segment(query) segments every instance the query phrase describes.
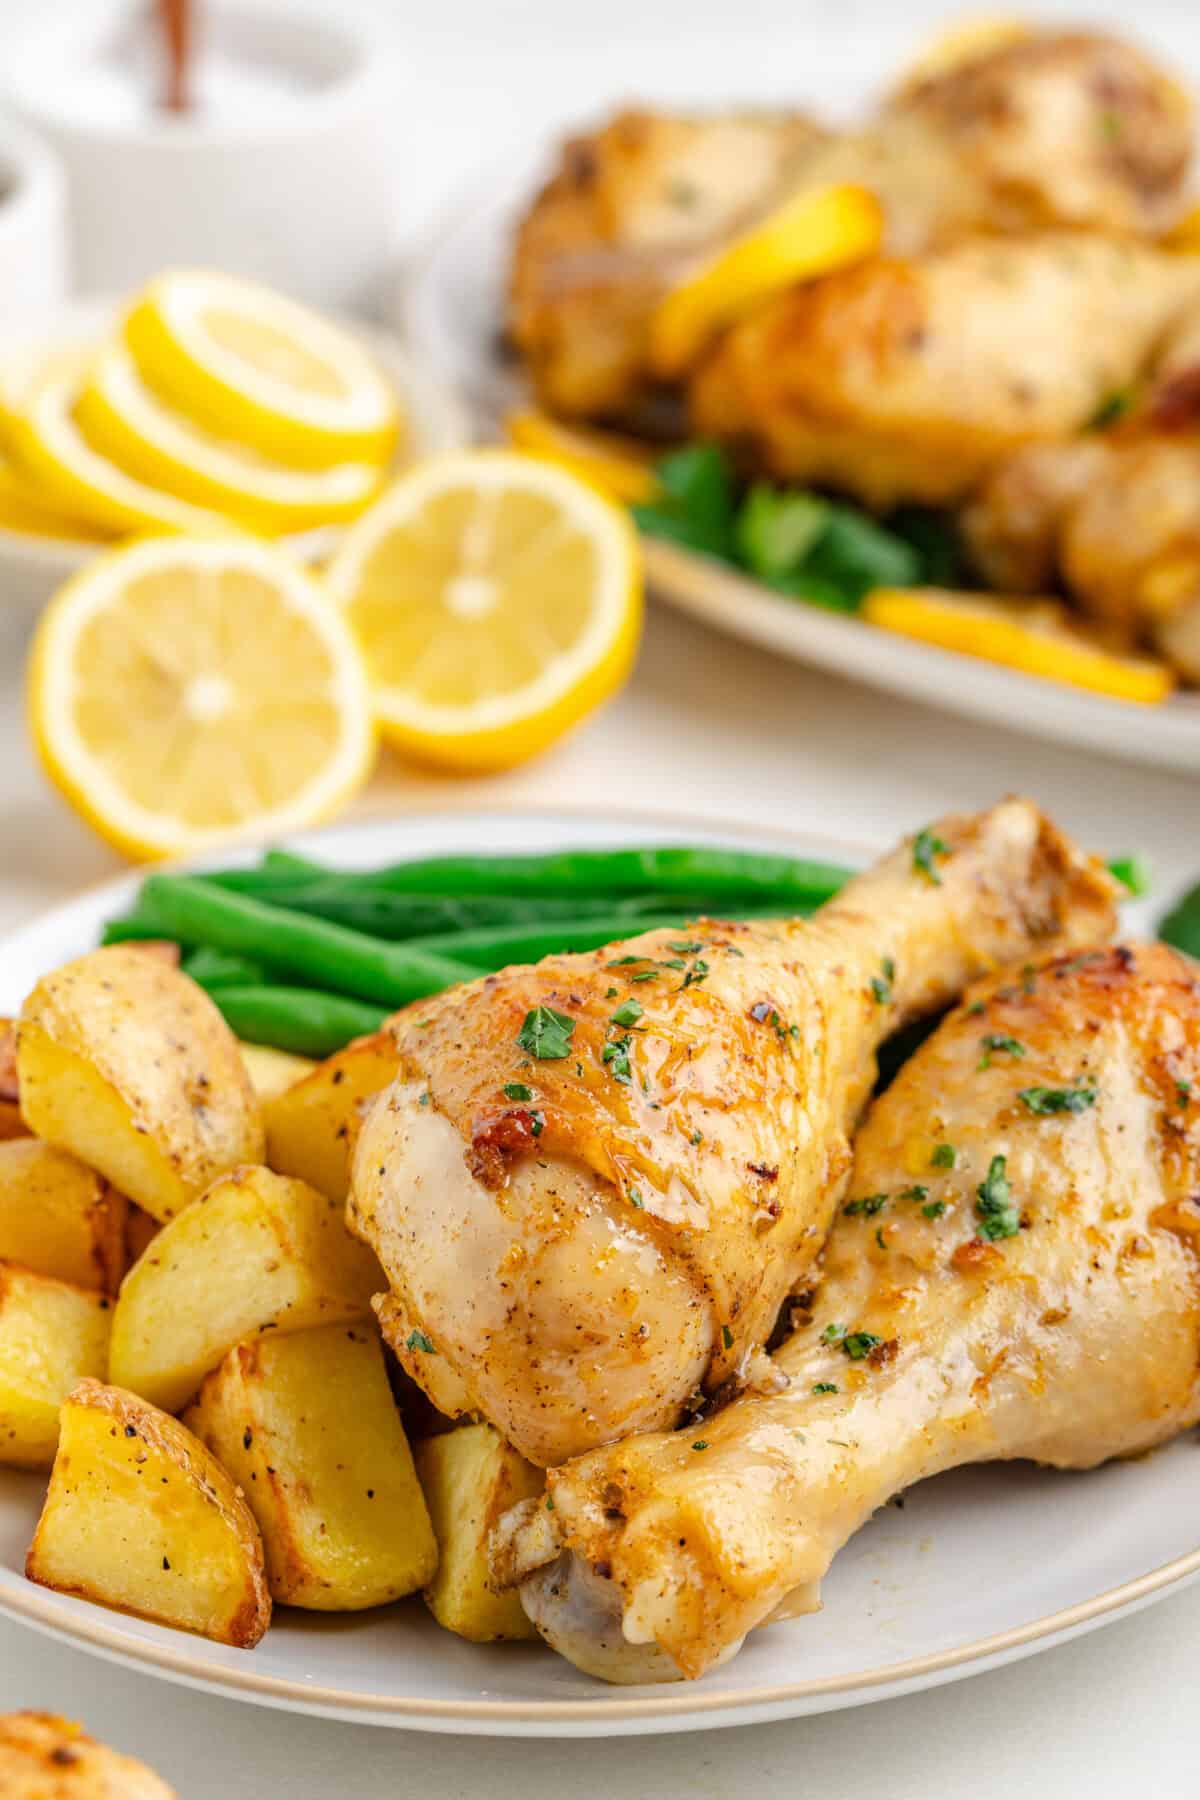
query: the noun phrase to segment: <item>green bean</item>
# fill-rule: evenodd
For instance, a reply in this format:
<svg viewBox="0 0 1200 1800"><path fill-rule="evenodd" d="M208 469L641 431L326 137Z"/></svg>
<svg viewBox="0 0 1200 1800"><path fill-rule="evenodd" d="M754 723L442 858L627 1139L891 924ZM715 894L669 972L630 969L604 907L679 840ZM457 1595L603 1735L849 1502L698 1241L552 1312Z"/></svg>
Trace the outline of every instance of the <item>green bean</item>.
<svg viewBox="0 0 1200 1800"><path fill-rule="evenodd" d="M473 896L631 895L649 892L706 894L713 900L731 896L818 904L836 892L849 877L850 871L827 863L700 846L585 850L518 856L454 856L416 860L365 871L320 870L322 875L350 889L363 885L411 894ZM278 865L280 877L298 882L306 868L315 880L317 867L284 853L279 861L255 871L219 871L209 878L223 884L239 884L248 877L262 878Z"/></svg>
<svg viewBox="0 0 1200 1800"><path fill-rule="evenodd" d="M257 986L269 984L269 976L264 966L257 961L207 945L201 945L185 953L181 964L182 970L200 985L210 989L221 986Z"/></svg>
<svg viewBox="0 0 1200 1800"><path fill-rule="evenodd" d="M354 1038L377 1031L387 1016L386 1009L336 995L304 989L256 985L238 986L217 986L208 990L236 1036L246 1041L319 1058L333 1053Z"/></svg>
<svg viewBox="0 0 1200 1800"><path fill-rule="evenodd" d="M190 944L206 943L220 949L261 960L302 983L396 1007L473 977L478 971L470 965L422 949L416 944L391 944L351 930L218 888L210 883L187 876L152 875L143 884L141 899L149 917L162 918L168 935Z"/></svg>
<svg viewBox="0 0 1200 1800"><path fill-rule="evenodd" d="M490 971L513 962L533 962L547 955L565 952L586 952L658 927L680 930L697 916L694 910L682 909L660 913L635 915L608 912L543 924L524 924L476 930L417 940L418 948L436 953L450 955L475 965L481 971Z"/></svg>

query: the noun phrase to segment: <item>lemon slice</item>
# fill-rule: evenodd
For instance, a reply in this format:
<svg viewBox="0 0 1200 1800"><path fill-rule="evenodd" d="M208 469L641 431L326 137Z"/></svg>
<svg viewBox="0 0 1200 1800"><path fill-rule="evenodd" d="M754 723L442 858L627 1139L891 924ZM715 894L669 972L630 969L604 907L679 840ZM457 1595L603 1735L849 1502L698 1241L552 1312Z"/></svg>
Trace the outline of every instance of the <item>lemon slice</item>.
<svg viewBox="0 0 1200 1800"><path fill-rule="evenodd" d="M395 391L371 358L351 336L308 309L254 284L226 275L202 271L167 272L149 284L124 320L124 338L146 381L179 410L281 462L304 468L358 460L384 464L394 452L399 432L399 410Z"/></svg>
<svg viewBox="0 0 1200 1800"><path fill-rule="evenodd" d="M351 630L317 583L280 551L253 539L158 537L101 555L57 593L38 625L28 671L28 700L34 741L42 763L63 794L106 840L130 856L146 858L195 850L239 836L283 833L329 815L361 784L371 768L375 740L365 668Z"/></svg>
<svg viewBox="0 0 1200 1800"><path fill-rule="evenodd" d="M0 460L0 529L24 535L86 543L102 543L109 535L100 528L56 505L43 490L11 462Z"/></svg>
<svg viewBox="0 0 1200 1800"><path fill-rule="evenodd" d="M7 416L7 433L18 466L44 491L50 503L113 533L148 532L185 532L228 535L231 527L220 515L165 494L120 468L91 445L76 422L75 409L88 361L86 355L71 353L51 360Z"/></svg>
<svg viewBox="0 0 1200 1800"><path fill-rule="evenodd" d="M1084 634L1061 604L1053 599L1018 600L935 589L880 589L867 595L861 615L871 623L944 648L997 663L1040 678L1054 680L1140 704L1156 704L1168 698L1175 681L1169 666L1150 658L1119 656Z"/></svg>
<svg viewBox="0 0 1200 1800"><path fill-rule="evenodd" d="M75 408L75 420L91 444L111 460L150 485L187 502L221 512L255 530L276 535L346 519L364 510L383 481L379 468L371 462L344 463L321 469L304 469L277 464L230 439L213 436L162 402L141 380L132 357L121 344L103 346L90 366Z"/></svg>
<svg viewBox="0 0 1200 1800"><path fill-rule="evenodd" d="M652 454L642 445L613 433L564 424L534 408L510 414L505 422L507 440L518 450L565 468L607 497L627 505L651 501L659 491Z"/></svg>
<svg viewBox="0 0 1200 1800"><path fill-rule="evenodd" d="M884 221L880 203L870 191L854 184L839 184L802 191L688 277L659 303L650 326L650 359L657 373L668 380L679 377L696 361L712 337L786 287L824 275L874 253L883 239Z"/></svg>
<svg viewBox="0 0 1200 1800"><path fill-rule="evenodd" d="M406 752L443 766L468 770L508 767L542 750L611 694L627 675L636 652L642 613L640 562L635 536L627 517L570 472L508 451L455 453L429 461L402 478L348 531L328 571L329 582L360 637L372 679L376 714L385 737Z"/></svg>

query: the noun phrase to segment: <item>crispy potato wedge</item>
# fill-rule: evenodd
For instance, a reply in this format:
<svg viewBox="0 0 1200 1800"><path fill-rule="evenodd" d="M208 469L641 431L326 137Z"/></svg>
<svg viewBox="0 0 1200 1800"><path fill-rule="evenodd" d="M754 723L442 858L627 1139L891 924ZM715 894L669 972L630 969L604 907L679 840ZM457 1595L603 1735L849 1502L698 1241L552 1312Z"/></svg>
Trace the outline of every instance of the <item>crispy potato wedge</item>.
<svg viewBox="0 0 1200 1800"><path fill-rule="evenodd" d="M239 1040L239 1048L253 1088L260 1104L264 1105L313 1072L318 1065L313 1059L269 1046L254 1044Z"/></svg>
<svg viewBox="0 0 1200 1800"><path fill-rule="evenodd" d="M386 1603L416 1590L433 1577L438 1549L405 1434L391 1394L379 1339L373 1326L362 1322L271 1336L235 1347L206 1381L185 1419L241 1487L262 1532L270 1590L275 1601L315 1610L351 1611Z"/></svg>
<svg viewBox="0 0 1200 1800"><path fill-rule="evenodd" d="M29 1468L49 1468L59 1441L59 1408L67 1395L83 1377L104 1377L113 1312L110 1301L100 1294L6 1263L0 1263L0 1463Z"/></svg>
<svg viewBox="0 0 1200 1800"><path fill-rule="evenodd" d="M391 1035L386 1029L355 1041L320 1064L308 1076L264 1105L268 1165L281 1173L302 1179L337 1201L344 1201L349 1191L351 1155L361 1119L360 1105L391 1082L398 1070L398 1058Z"/></svg>
<svg viewBox="0 0 1200 1800"><path fill-rule="evenodd" d="M115 1293L127 1264L125 1237L127 1202L105 1180L68 1153L32 1137L0 1142L0 1258L80 1286Z"/></svg>
<svg viewBox="0 0 1200 1800"><path fill-rule="evenodd" d="M476 1642L536 1637L515 1591L497 1593L490 1584L487 1543L493 1525L513 1504L542 1493L545 1474L525 1461L489 1424L464 1426L415 1445L414 1454L439 1549L437 1574L425 1589L425 1600L441 1626Z"/></svg>
<svg viewBox="0 0 1200 1800"><path fill-rule="evenodd" d="M16 1038L21 1110L34 1134L73 1153L156 1218L174 1217L230 1167L262 1159L263 1136L260 1110L234 1036L208 995L167 961L126 945L100 948L60 967L37 984L23 1007Z"/></svg>
<svg viewBox="0 0 1200 1800"><path fill-rule="evenodd" d="M372 1253L347 1233L340 1206L304 1183L288 1179L259 1166L245 1166L218 1180L201 1198L163 1228L124 1280L114 1313L109 1378L169 1411L178 1411L235 1344L271 1330L294 1330L369 1317L371 1295L387 1283Z"/></svg>
<svg viewBox="0 0 1200 1800"><path fill-rule="evenodd" d="M26 1576L42 1585L239 1647L253 1646L266 1630L271 1614L261 1540L252 1514L227 1474L204 1445L177 1420L121 1388L88 1379L79 1383L63 1405L61 1439L46 1498L26 1561Z"/></svg>
<svg viewBox="0 0 1200 1800"><path fill-rule="evenodd" d="M145 1765L100 1743L74 1722L48 1713L24 1711L0 1716L0 1793L8 1800L179 1800L174 1791Z"/></svg>

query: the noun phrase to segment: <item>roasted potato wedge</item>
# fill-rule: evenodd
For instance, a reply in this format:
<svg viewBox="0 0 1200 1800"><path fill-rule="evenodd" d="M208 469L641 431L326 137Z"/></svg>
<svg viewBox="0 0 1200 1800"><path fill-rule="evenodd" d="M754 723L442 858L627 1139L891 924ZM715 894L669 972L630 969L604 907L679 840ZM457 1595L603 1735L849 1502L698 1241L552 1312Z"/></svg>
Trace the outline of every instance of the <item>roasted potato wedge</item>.
<svg viewBox="0 0 1200 1800"><path fill-rule="evenodd" d="M80 1286L115 1293L127 1263L125 1237L128 1204L105 1180L68 1153L32 1137L0 1142L0 1258Z"/></svg>
<svg viewBox="0 0 1200 1800"><path fill-rule="evenodd" d="M73 1153L158 1219L172 1218L232 1166L263 1159L262 1116L236 1041L217 1008L202 989L164 959L127 945L100 948L60 967L38 983L24 1004L16 1036L21 1112L35 1135Z"/></svg>
<svg viewBox="0 0 1200 1800"><path fill-rule="evenodd" d="M308 1076L265 1104L266 1160L271 1168L306 1181L339 1203L345 1200L349 1189L351 1155L361 1118L360 1105L393 1081L398 1069L398 1058L391 1035L387 1030L356 1040L320 1064Z"/></svg>
<svg viewBox="0 0 1200 1800"><path fill-rule="evenodd" d="M83 1380L62 1407L62 1436L43 1508L26 1561L26 1575L42 1585L236 1646L253 1646L266 1630L271 1614L261 1540L253 1516L228 1475L204 1445L179 1422L122 1388Z"/></svg>
<svg viewBox="0 0 1200 1800"><path fill-rule="evenodd" d="M239 1048L259 1104L263 1106L314 1071L317 1065L313 1059L272 1047L239 1041Z"/></svg>
<svg viewBox="0 0 1200 1800"><path fill-rule="evenodd" d="M100 1743L73 1722L52 1714L24 1711L0 1716L0 1793L8 1800L178 1800L174 1790L143 1764Z"/></svg>
<svg viewBox="0 0 1200 1800"><path fill-rule="evenodd" d="M293 1330L369 1317L371 1295L387 1283L372 1253L347 1233L340 1206L300 1181L287 1179L259 1166L245 1166L217 1181L201 1198L163 1228L123 1282L114 1313L109 1373L112 1380L171 1412L179 1410L235 1344L271 1330Z"/></svg>
<svg viewBox="0 0 1200 1800"><path fill-rule="evenodd" d="M59 1408L67 1395L83 1377L103 1377L106 1371L112 1311L110 1302L103 1295L6 1263L0 1263L0 1463L29 1468L49 1468L59 1441Z"/></svg>
<svg viewBox="0 0 1200 1800"><path fill-rule="evenodd" d="M425 1600L441 1626L476 1642L536 1637L515 1591L497 1593L490 1584L487 1543L493 1525L508 1508L543 1491L544 1473L526 1462L489 1424L468 1425L426 1440L414 1447L415 1458L438 1545L439 1560L436 1574L425 1590Z"/></svg>
<svg viewBox="0 0 1200 1800"><path fill-rule="evenodd" d="M351 1611L386 1603L412 1592L432 1578L437 1562L437 1545L401 1421L392 1398L378 1335L371 1324L324 1326L238 1345L206 1380L186 1420L240 1486L258 1522L263 1538L270 1589L274 1601L316 1610Z"/></svg>

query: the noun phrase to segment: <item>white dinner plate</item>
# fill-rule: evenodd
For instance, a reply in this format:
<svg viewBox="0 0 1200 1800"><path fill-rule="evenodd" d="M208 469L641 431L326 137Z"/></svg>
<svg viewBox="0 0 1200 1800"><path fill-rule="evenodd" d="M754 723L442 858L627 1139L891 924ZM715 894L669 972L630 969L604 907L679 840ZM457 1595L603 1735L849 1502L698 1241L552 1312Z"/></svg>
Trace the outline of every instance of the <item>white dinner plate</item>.
<svg viewBox="0 0 1200 1800"><path fill-rule="evenodd" d="M969 717L1130 759L1200 772L1200 693L1179 693L1157 707L1131 704L927 645L872 625L787 598L726 565L658 540L643 541L650 587L657 597L715 627L803 662ZM412 266L397 313L411 351L427 369L456 386L471 407L478 433L496 435L505 413L529 399L520 371L500 350L503 292L515 223L549 169L545 153L516 158L446 216Z"/></svg>
<svg viewBox="0 0 1200 1800"><path fill-rule="evenodd" d="M581 1736L689 1730L781 1718L887 1698L961 1677L1043 1649L1148 1602L1200 1574L1200 1456L1189 1438L1145 1458L1084 1474L1061 1474L1020 1464L965 1470L926 1482L883 1511L842 1551L824 1585L824 1612L754 1633L739 1658L692 1685L615 1689L590 1680L540 1645L473 1646L439 1629L418 1598L360 1615L326 1616L281 1608L259 1647L243 1652L102 1609L26 1582L21 1569L45 1487L42 1477L0 1470L0 1610L101 1656L231 1697L352 1720L458 1733ZM349 868L446 851L495 852L640 842L709 841L856 863L871 851L831 839L676 826L661 818L524 814L433 816L352 824L297 840L297 847ZM39 973L95 944L102 921L130 903L139 878L132 874L60 907L0 946L0 1011L12 1012Z"/></svg>
<svg viewBox="0 0 1200 1800"><path fill-rule="evenodd" d="M452 386L421 365L389 332L363 326L358 320L340 321L373 355L398 396L407 429L396 455L397 472L413 457L459 448L471 435L469 415ZM70 577L107 546L20 532L0 526L0 604L4 613L36 611ZM0 334L0 393L15 396L49 353L72 349L99 340L110 330L120 314L122 303L112 298L72 303L36 326L23 325ZM281 539L282 543L307 562L324 560L335 546L340 528L331 525Z"/></svg>

